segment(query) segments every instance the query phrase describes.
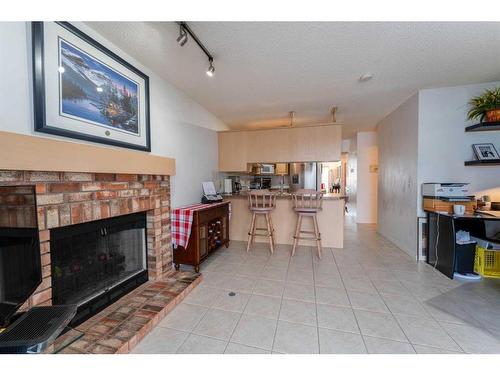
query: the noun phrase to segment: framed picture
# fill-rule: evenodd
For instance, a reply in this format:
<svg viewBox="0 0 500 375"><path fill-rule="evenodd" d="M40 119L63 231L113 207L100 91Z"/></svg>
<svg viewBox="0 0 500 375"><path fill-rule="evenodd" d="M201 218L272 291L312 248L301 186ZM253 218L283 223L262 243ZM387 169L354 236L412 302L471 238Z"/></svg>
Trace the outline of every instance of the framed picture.
<svg viewBox="0 0 500 375"><path fill-rule="evenodd" d="M148 76L96 41L69 23L65 22L32 22L33 65L34 77L34 109L35 131L106 144L146 151L150 151L149 80Z"/></svg>
<svg viewBox="0 0 500 375"><path fill-rule="evenodd" d="M489 143L484 143L486 144L473 144L472 146L475 154L478 160L491 160L500 159L500 158L493 144Z"/></svg>

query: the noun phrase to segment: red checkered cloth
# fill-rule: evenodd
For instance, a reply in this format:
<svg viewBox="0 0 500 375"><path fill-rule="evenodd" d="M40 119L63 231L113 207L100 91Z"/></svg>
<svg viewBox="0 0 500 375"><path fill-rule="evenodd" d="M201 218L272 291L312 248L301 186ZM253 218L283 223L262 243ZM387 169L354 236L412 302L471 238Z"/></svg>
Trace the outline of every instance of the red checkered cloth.
<svg viewBox="0 0 500 375"><path fill-rule="evenodd" d="M226 202L219 202L221 203L203 204L193 204L173 209L171 213L171 229L172 241L174 248L181 246L186 249L188 245L192 227L194 212L200 210L210 207L226 204ZM231 204L229 204L229 218L231 215Z"/></svg>

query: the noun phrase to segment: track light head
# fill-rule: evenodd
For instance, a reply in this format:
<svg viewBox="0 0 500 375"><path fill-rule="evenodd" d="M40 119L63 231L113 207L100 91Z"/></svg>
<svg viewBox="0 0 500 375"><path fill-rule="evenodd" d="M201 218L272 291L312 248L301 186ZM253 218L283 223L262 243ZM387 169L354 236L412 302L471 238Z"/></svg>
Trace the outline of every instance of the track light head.
<svg viewBox="0 0 500 375"><path fill-rule="evenodd" d="M180 46L184 46L188 40L188 34L192 39L199 47L207 57L209 62L209 66L207 70L206 69L206 74L210 77L214 76L215 70L213 63L213 57L207 49L192 30L186 22L178 22L179 28L179 35L177 41Z"/></svg>
<svg viewBox="0 0 500 375"><path fill-rule="evenodd" d="M213 61L211 58L209 61L209 66L206 72L206 74L210 77L212 77L215 73L215 69L213 65Z"/></svg>
<svg viewBox="0 0 500 375"><path fill-rule="evenodd" d="M180 26L180 30L178 38L176 39L178 44L181 46L183 46L187 43L188 39L187 33L182 26Z"/></svg>

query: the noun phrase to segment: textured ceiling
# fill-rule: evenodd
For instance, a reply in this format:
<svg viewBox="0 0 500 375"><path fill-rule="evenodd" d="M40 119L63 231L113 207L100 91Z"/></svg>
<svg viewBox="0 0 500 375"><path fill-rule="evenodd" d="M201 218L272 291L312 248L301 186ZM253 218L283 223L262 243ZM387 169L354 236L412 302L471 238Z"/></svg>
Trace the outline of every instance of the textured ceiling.
<svg viewBox="0 0 500 375"><path fill-rule="evenodd" d="M288 111L295 110L295 124L330 121L329 110L332 105L338 106L337 121L344 124L344 139L358 131L371 129L384 117L419 89L467 84L500 80L500 23L452 23L284 22L189 22L190 26L215 57L216 74L212 79L206 76L207 59L191 39L182 49L177 44L178 26L171 22L160 23L144 22L87 22L89 26L183 91L218 117L232 128L273 127L288 124ZM358 82L358 77L367 72L373 73L373 79L364 83Z"/></svg>

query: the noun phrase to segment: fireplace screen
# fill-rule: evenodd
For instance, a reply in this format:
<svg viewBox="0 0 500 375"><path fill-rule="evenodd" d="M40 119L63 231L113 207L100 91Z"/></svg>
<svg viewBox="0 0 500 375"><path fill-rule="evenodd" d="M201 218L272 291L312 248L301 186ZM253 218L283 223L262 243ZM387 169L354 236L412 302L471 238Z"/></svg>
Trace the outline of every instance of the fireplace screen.
<svg viewBox="0 0 500 375"><path fill-rule="evenodd" d="M146 218L144 213L140 213L66 227L51 230L52 291L53 299L53 304L84 304L140 274L144 274L147 268L146 255Z"/></svg>

